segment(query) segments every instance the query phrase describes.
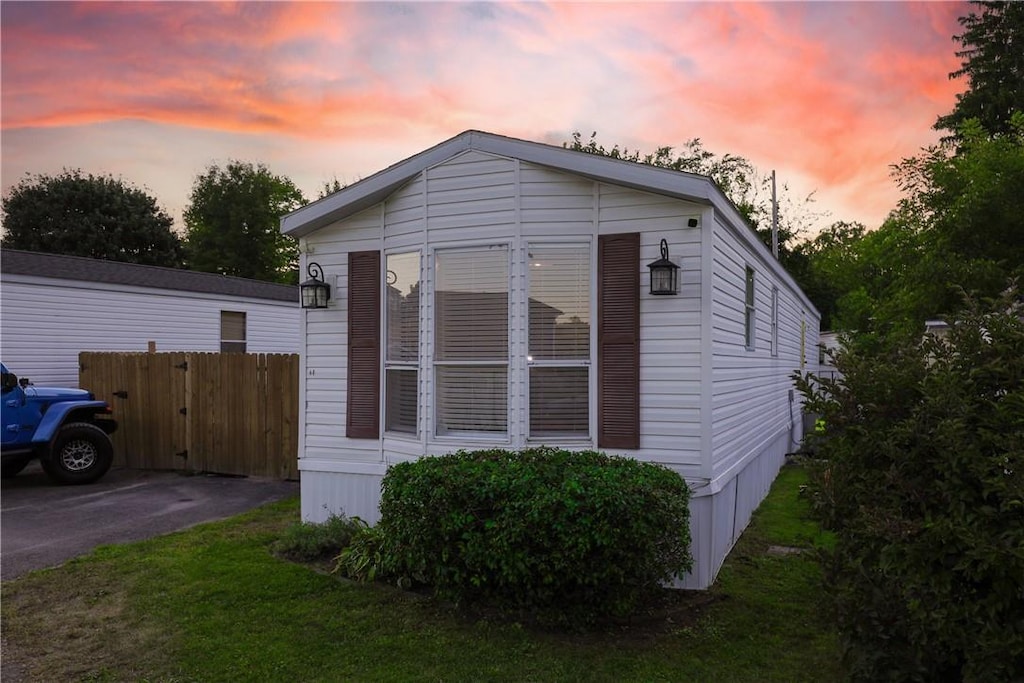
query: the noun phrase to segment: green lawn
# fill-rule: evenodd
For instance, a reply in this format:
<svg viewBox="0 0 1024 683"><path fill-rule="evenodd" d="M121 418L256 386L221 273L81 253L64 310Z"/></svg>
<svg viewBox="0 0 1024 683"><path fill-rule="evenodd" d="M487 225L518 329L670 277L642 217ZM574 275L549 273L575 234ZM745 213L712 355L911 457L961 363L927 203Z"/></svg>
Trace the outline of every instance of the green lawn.
<svg viewBox="0 0 1024 683"><path fill-rule="evenodd" d="M272 505L232 519L140 543L106 547L59 568L34 573L3 585L2 604L5 674L10 663L20 664L27 681L829 681L841 678L834 629L826 620L818 566L809 555L773 556L765 553L769 545L808 546L824 541L816 526L805 519L806 505L796 494L806 475L798 468L787 466L724 567L712 592L688 601L704 606L675 614L667 627L622 624L594 633L572 635L536 632L518 625L470 618L432 600L386 587L353 584L271 556L267 547L299 514L296 500Z"/></svg>

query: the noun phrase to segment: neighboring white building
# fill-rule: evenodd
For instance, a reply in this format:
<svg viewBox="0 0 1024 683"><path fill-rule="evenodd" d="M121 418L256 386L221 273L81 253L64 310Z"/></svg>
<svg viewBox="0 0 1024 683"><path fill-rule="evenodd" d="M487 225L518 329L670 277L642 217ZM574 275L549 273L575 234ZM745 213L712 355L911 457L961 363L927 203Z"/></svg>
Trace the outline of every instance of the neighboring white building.
<svg viewBox="0 0 1024 683"><path fill-rule="evenodd" d="M390 463L463 449L545 445L596 449L663 464L685 476L693 491L691 527L695 565L684 586L708 587L801 434L801 405L790 376L795 370L816 370L819 313L709 178L470 130L282 218L282 232L299 239L304 267L315 260L334 289L329 307L304 313L299 448L303 519L320 522L335 510L376 522L382 477ZM659 258L662 239L681 275L677 296L650 294L648 264Z"/></svg>
<svg viewBox="0 0 1024 683"><path fill-rule="evenodd" d="M298 287L198 272L68 256L4 249L0 251L0 353L5 364L14 372L40 385L78 386L78 354L82 351L147 351L152 341L158 351L241 351L265 353L298 353L300 346L300 316Z"/></svg>
<svg viewBox="0 0 1024 683"><path fill-rule="evenodd" d="M833 362L832 354L838 353L842 348L842 340L839 332L825 331L819 334L818 354L819 366L817 374L820 377L830 379L836 379L839 374Z"/></svg>

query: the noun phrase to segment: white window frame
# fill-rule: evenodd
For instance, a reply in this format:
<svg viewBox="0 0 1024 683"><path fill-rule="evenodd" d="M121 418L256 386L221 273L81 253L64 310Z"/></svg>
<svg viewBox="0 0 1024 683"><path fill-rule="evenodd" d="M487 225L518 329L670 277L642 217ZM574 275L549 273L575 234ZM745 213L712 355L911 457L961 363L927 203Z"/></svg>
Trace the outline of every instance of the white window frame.
<svg viewBox="0 0 1024 683"><path fill-rule="evenodd" d="M779 316L779 291L778 287L773 286L772 290L771 309L771 354L774 358L778 356L778 338Z"/></svg>
<svg viewBox="0 0 1024 683"><path fill-rule="evenodd" d="M519 331L525 339L525 352L522 384L524 388L523 402L525 407L523 425L526 443L592 443L595 432L596 405L595 376L597 346L596 331L596 250L593 237L588 236L583 239L545 239L524 237L522 241L524 277L523 295L526 314L523 329ZM531 274L529 252L534 247L586 247L588 254L588 298L589 332L588 355L587 359L572 359L534 360L529 355L529 333L530 329L529 308ZM535 367L587 367L587 395L588 417L586 434L553 436L549 435L532 435L531 430L531 395L530 370Z"/></svg>
<svg viewBox="0 0 1024 683"><path fill-rule="evenodd" d="M755 350L756 346L756 271L751 265L745 265L743 282L744 302L744 338L745 348L749 351Z"/></svg>
<svg viewBox="0 0 1024 683"><path fill-rule="evenodd" d="M380 423L384 434L389 438L393 438L416 440L420 440L421 416L424 408L420 388L422 384L421 351L424 340L422 309L423 305L424 279L422 251L418 248L397 248L384 252L383 256L382 311L381 319L382 323L382 372L380 380L381 392ZM417 278L420 289L419 304L417 315L417 353L413 360L389 360L389 317L387 297L388 277L388 258L393 256L414 255L418 258ZM388 429L388 386L387 379L389 370L415 370L417 387L415 424L412 432Z"/></svg>
<svg viewBox="0 0 1024 683"><path fill-rule="evenodd" d="M247 340L248 324L248 317L246 311L239 311L221 310L219 318L220 322L220 333L219 348L221 353L246 353L248 350ZM225 314L241 316L242 328L242 335L240 339L231 339L225 337ZM241 349L225 349L225 345L241 345Z"/></svg>
<svg viewBox="0 0 1024 683"><path fill-rule="evenodd" d="M456 244L432 245L429 250L431 274L429 295L431 308L430 331L420 330L420 345L428 333L430 351L425 361L429 375L430 396L424 399L430 406L431 423L428 431L431 441L442 443L463 444L470 442L483 442L499 444L508 444L512 442L512 430L514 417L512 389L514 365L513 360L514 318L516 306L513 285L515 277L513 257L514 245L508 240L490 240L474 242L460 242ZM454 361L437 359L437 311L436 296L438 279L437 270L437 252L480 251L489 248L504 248L507 259L507 274L506 291L508 298L508 324L507 353L503 361ZM439 433L438 368L442 366L456 367L469 367L474 365L484 367L503 365L506 369L506 427L504 432L472 431L460 431L456 433Z"/></svg>

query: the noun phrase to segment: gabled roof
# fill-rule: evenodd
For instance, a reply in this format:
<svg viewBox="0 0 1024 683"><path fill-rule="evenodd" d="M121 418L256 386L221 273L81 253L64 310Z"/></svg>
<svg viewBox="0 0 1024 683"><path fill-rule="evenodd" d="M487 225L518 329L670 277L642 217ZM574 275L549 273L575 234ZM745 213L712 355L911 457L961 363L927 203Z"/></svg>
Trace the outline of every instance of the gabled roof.
<svg viewBox="0 0 1024 683"><path fill-rule="evenodd" d="M809 309L818 312L810 300L748 225L735 206L710 177L539 143L473 130L469 130L282 217L281 233L298 238L367 209L381 202L425 170L468 151L476 151L520 160L599 181L705 205L712 206L717 217L739 238L760 254L765 265L784 281L788 282Z"/></svg>
<svg viewBox="0 0 1024 683"><path fill-rule="evenodd" d="M236 277L171 268L133 264L113 261L8 249L1 249L0 254L0 273L83 281L243 297L289 302L299 306L298 286L284 285Z"/></svg>
<svg viewBox="0 0 1024 683"><path fill-rule="evenodd" d="M284 234L301 237L329 224L355 214L380 202L423 171L467 151L473 150L521 160L608 183L714 206L738 225L742 225L744 221L729 200L709 177L533 142L477 131L471 129L319 200L282 217L281 229Z"/></svg>

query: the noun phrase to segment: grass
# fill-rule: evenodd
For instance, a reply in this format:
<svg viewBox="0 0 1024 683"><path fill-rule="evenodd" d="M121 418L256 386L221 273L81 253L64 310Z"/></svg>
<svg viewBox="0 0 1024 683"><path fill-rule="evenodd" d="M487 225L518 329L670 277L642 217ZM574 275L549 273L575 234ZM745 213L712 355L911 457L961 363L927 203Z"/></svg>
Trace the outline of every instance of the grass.
<svg viewBox="0 0 1024 683"><path fill-rule="evenodd" d="M297 500L274 504L241 516L140 543L105 547L56 569L36 572L2 585L4 678L11 663L21 666L24 681L677 681L825 681L841 678L834 630L823 615L819 568L809 554L774 556L765 553L770 544L808 547L825 539L805 518L806 506L796 493L805 476L802 470L787 466L726 563L714 588L698 602L704 606L665 629L631 629L628 625L580 635L535 632L519 625L472 618L418 595L381 586L354 584L272 556L269 549L298 518Z"/></svg>

